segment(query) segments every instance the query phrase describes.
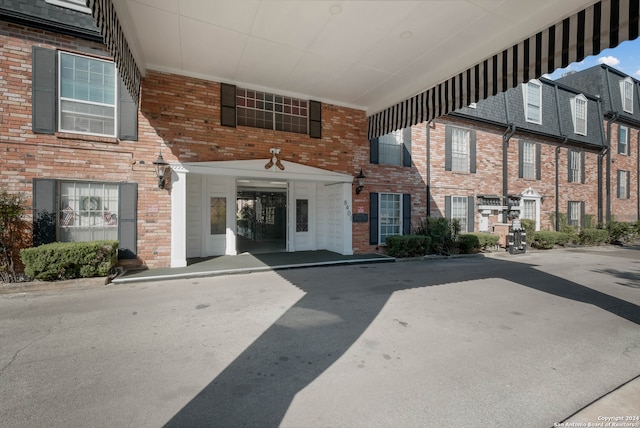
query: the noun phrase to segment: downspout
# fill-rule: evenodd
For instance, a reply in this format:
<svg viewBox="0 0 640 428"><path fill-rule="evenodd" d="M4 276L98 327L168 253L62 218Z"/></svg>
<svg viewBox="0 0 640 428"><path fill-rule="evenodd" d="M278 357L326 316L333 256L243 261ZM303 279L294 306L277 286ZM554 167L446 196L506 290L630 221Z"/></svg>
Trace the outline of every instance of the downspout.
<svg viewBox="0 0 640 428"><path fill-rule="evenodd" d="M509 203L508 196L508 183L509 185L508 176L508 153L509 141L516 132L516 126L512 122L507 128L503 134L502 141L503 163L503 169L502 173L503 177L503 187L502 191L503 195L503 206L508 207ZM502 220L503 224L508 222L508 209L505 208L503 211Z"/></svg>
<svg viewBox="0 0 640 428"><path fill-rule="evenodd" d="M431 217L431 197L430 174L431 170L430 165L430 146L431 140L430 133L431 125L433 121L429 120L426 125L426 216L427 218Z"/></svg>
<svg viewBox="0 0 640 428"><path fill-rule="evenodd" d="M563 136L563 141L560 145L556 147L555 154L555 231L560 231L559 220L559 160L559 156L561 148L566 144L568 140L568 136Z"/></svg>
<svg viewBox="0 0 640 428"><path fill-rule="evenodd" d="M611 118L607 122L607 148L606 157L605 198L606 202L605 206L606 210L606 223L609 224L611 220L611 141L611 131L613 123L619 118L619 112L609 112Z"/></svg>

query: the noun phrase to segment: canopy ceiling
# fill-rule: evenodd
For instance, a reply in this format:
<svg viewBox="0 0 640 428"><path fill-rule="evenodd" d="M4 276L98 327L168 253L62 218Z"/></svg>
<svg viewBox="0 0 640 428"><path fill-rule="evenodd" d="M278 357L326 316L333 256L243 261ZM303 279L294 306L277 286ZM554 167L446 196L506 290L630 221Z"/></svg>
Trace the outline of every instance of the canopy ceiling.
<svg viewBox="0 0 640 428"><path fill-rule="evenodd" d="M404 126L424 121L551 71L557 68L638 36L638 0L450 0L384 1L328 0L87 0L115 57L122 56L120 69L131 69L132 76L126 77L135 96L140 79L129 63L134 62L142 76L150 69L209 79L255 89L361 109L369 116L369 136L373 137Z"/></svg>

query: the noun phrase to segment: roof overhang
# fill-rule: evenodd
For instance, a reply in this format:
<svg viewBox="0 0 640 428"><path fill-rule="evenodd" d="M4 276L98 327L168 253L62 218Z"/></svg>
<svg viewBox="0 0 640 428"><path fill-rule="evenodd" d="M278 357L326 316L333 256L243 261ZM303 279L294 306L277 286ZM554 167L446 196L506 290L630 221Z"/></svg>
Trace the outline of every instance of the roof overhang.
<svg viewBox="0 0 640 428"><path fill-rule="evenodd" d="M152 69L240 85L245 87L362 109L369 115L369 138L431 119L505 90L638 36L639 9L637 0L540 0L534 1L486 0L453 1L449 0L382 1L337 0L282 1L276 0L227 1L223 0L87 0L95 19L134 99L138 99L141 73Z"/></svg>

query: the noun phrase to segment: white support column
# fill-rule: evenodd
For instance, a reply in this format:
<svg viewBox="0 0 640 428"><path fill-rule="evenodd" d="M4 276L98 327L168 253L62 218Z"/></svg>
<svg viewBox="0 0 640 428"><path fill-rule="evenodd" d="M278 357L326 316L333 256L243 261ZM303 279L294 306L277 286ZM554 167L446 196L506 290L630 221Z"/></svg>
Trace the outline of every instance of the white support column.
<svg viewBox="0 0 640 428"><path fill-rule="evenodd" d="M225 249L225 255L237 255L236 223L236 207L237 189L235 177L226 178L225 186L227 198L227 212L226 210L227 221Z"/></svg>
<svg viewBox="0 0 640 428"><path fill-rule="evenodd" d="M186 182L187 176L186 172L177 172L172 170L171 185L171 267L183 267L187 265L186 256L186 238L187 234L186 219L187 195Z"/></svg>
<svg viewBox="0 0 640 428"><path fill-rule="evenodd" d="M352 216L353 212L352 191L352 183L342 183L342 192L343 200L342 204L344 208L342 227L342 249L341 253L344 255L353 255L353 246L352 239L353 227Z"/></svg>

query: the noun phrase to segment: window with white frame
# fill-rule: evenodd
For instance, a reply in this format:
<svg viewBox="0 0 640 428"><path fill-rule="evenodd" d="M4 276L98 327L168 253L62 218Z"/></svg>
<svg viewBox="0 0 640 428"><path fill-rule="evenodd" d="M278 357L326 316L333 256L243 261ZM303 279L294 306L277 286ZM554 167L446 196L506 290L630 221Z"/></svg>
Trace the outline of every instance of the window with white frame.
<svg viewBox="0 0 640 428"><path fill-rule="evenodd" d="M461 172L469 172L469 130L454 127L452 130L451 163L451 170Z"/></svg>
<svg viewBox="0 0 640 428"><path fill-rule="evenodd" d="M581 94L571 99L572 119L573 119L574 131L576 134L583 135L587 135L587 98Z"/></svg>
<svg viewBox="0 0 640 428"><path fill-rule="evenodd" d="M59 122L58 129L63 132L69 132L112 137L116 135L116 70L113 62L68 53L59 52Z"/></svg>
<svg viewBox="0 0 640 428"><path fill-rule="evenodd" d="M459 197L453 196L451 199L451 220L458 220L460 226L460 230L464 232L468 230L467 226L469 219L467 218L468 214L468 197Z"/></svg>
<svg viewBox="0 0 640 428"><path fill-rule="evenodd" d="M379 243L384 244L387 236L398 235L402 235L402 195L398 194L389 194L381 193L379 196Z"/></svg>
<svg viewBox="0 0 640 428"><path fill-rule="evenodd" d="M536 147L534 143L528 142L524 142L522 146L523 151L522 156L522 170L523 178L530 179L536 179L536 167L535 163L536 155Z"/></svg>
<svg viewBox="0 0 640 428"><path fill-rule="evenodd" d="M78 242L98 240L118 240L118 211L119 199L118 184L86 182L59 182L58 225L58 240L62 242Z"/></svg>
<svg viewBox="0 0 640 428"><path fill-rule="evenodd" d="M619 199L628 199L630 195L629 190L629 172L622 170L618 170L617 177L617 195Z"/></svg>
<svg viewBox="0 0 640 428"><path fill-rule="evenodd" d="M532 123L541 124L542 118L542 84L537 80L532 80L523 85L525 117L526 121Z"/></svg>
<svg viewBox="0 0 640 428"><path fill-rule="evenodd" d="M524 219L532 220L536 220L536 200L530 199L523 199L523 208L521 214L521 218Z"/></svg>
<svg viewBox="0 0 640 428"><path fill-rule="evenodd" d="M577 151L569 151L570 156L569 161L570 162L569 169L569 182L580 183L582 180L582 154Z"/></svg>
<svg viewBox="0 0 640 428"><path fill-rule="evenodd" d="M402 166L403 143L404 143L403 139L404 131L401 129L392 132L379 137L378 142L378 160L379 164Z"/></svg>
<svg viewBox="0 0 640 428"><path fill-rule="evenodd" d="M620 81L620 89L622 102L622 106L624 111L633 114L633 85L634 87L633 81L629 76L623 80Z"/></svg>
<svg viewBox="0 0 640 428"><path fill-rule="evenodd" d="M628 128L624 126L621 125L619 128L618 137L618 154L628 155L629 153L628 146L629 148L628 141Z"/></svg>
<svg viewBox="0 0 640 428"><path fill-rule="evenodd" d="M570 201L568 205L568 224L576 228L581 228L582 208L582 202Z"/></svg>

